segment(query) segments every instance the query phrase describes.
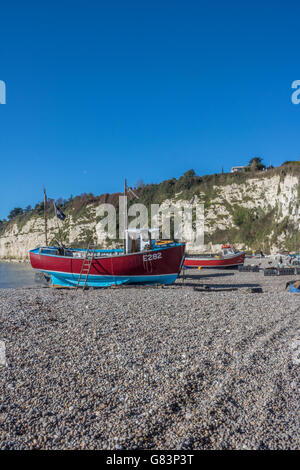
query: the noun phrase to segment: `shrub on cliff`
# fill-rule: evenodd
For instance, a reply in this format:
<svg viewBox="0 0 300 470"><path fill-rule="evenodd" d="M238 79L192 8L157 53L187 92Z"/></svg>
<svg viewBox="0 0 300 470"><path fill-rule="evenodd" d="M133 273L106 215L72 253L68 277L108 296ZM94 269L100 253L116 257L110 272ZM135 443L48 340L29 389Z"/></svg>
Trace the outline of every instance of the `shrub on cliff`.
<svg viewBox="0 0 300 470"><path fill-rule="evenodd" d="M15 207L17 208L12 209L9 214L8 217L9 220L13 220L15 218L19 215L22 215L23 213L23 209L19 207Z"/></svg>

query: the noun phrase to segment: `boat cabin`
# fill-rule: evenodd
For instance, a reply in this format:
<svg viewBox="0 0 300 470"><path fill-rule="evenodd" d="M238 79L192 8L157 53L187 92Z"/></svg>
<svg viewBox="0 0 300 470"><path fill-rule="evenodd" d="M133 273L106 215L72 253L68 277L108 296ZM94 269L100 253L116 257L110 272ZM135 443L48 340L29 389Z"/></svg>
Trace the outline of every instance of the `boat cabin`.
<svg viewBox="0 0 300 470"><path fill-rule="evenodd" d="M237 253L237 249L236 251L233 245L227 244L223 244L222 247L221 252L222 256L226 257L227 256L231 256Z"/></svg>
<svg viewBox="0 0 300 470"><path fill-rule="evenodd" d="M143 228L141 229L128 229L125 231L126 251L127 254L132 253L143 251L151 249L153 243L151 242L158 240L159 236L159 229L157 228L153 229Z"/></svg>

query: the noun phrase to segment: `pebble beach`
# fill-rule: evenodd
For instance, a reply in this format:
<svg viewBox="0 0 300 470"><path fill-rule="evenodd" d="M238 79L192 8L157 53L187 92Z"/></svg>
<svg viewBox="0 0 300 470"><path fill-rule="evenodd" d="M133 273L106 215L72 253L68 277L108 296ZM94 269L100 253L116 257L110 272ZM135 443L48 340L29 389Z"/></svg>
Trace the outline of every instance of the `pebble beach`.
<svg viewBox="0 0 300 470"><path fill-rule="evenodd" d="M286 282L299 276L264 277L263 273L193 269L186 272L185 279L178 279L175 285L167 287L127 287L79 291L38 286L28 288L0 289L0 341L5 347L5 361L0 362L0 449L178 449L300 449L300 296L285 289ZM252 287L262 287L263 293L251 293ZM201 291L207 285L211 290Z"/></svg>

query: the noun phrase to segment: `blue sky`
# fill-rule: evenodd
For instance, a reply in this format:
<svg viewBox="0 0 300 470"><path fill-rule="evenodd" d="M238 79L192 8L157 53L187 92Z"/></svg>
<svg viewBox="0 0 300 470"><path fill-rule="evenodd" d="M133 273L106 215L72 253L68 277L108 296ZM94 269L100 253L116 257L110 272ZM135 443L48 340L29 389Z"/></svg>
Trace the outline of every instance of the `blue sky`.
<svg viewBox="0 0 300 470"><path fill-rule="evenodd" d="M292 81L300 79L299 44L299 3L295 1L168 1L164 0L138 1L16 1L12 1L0 7L0 79L5 81L7 89L7 103L0 106L0 155L1 161L0 218L5 218L13 207L33 205L42 199L42 185L46 186L48 196L55 198L89 192L98 193L122 191L124 176L132 186L141 178L147 184L176 176L192 168L200 175L230 170L231 166L247 163L252 156L261 156L266 164L280 165L285 160L300 159L300 106L291 103Z"/></svg>

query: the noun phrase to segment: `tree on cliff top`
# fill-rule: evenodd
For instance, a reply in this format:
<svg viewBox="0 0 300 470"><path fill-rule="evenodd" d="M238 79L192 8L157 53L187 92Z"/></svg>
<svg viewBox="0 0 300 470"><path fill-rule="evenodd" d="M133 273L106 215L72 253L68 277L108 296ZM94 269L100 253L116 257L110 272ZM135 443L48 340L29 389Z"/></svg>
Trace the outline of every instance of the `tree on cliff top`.
<svg viewBox="0 0 300 470"><path fill-rule="evenodd" d="M266 168L264 164L262 162L262 158L258 157L255 157L251 159L248 166L249 166L251 170L256 171L260 171L265 169Z"/></svg>

